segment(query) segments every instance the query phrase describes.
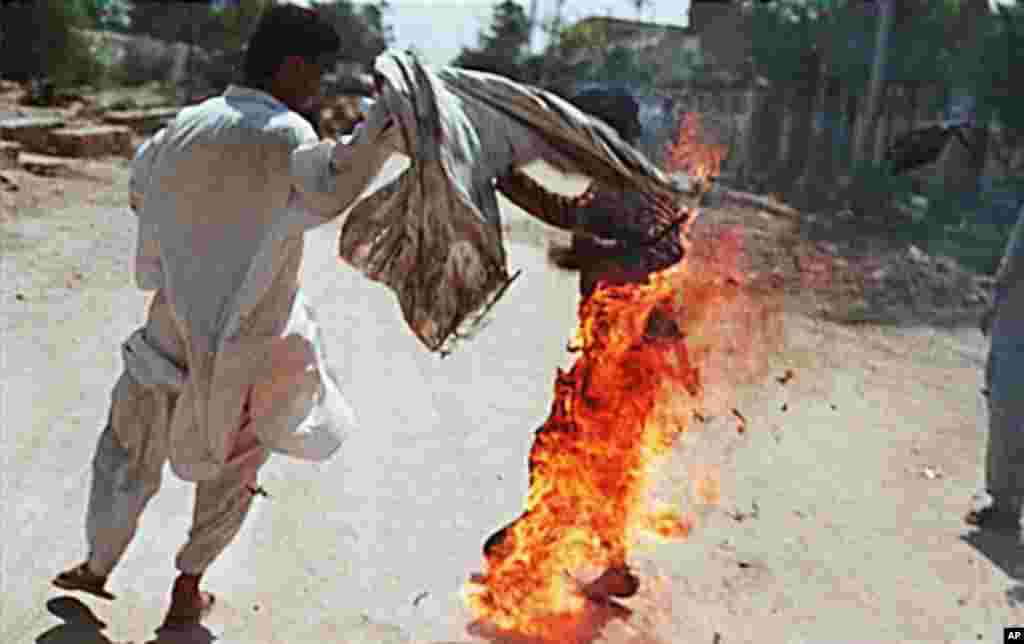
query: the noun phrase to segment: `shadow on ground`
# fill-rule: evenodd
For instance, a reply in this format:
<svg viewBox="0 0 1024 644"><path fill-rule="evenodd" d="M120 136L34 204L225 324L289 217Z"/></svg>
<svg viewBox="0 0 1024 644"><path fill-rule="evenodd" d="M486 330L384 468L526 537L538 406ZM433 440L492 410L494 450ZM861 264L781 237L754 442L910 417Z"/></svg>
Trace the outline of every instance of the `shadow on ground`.
<svg viewBox="0 0 1024 644"><path fill-rule="evenodd" d="M1013 580L1014 582L1006 591L1006 597L1009 605L1015 607L1024 607L1024 545L1017 536L1005 534L976 530L960 538L966 543L972 547Z"/></svg>
<svg viewBox="0 0 1024 644"><path fill-rule="evenodd" d="M50 613L64 621L64 624L51 628L36 638L36 644L134 644L129 642L115 642L104 635L102 631L108 626L98 619L88 606L76 599L66 596L50 599L46 605ZM212 644L215 639L209 630L201 626L180 629L159 629L156 633L156 638L146 644Z"/></svg>
<svg viewBox="0 0 1024 644"><path fill-rule="evenodd" d="M617 621L626 622L632 615L632 610L614 601L597 602L589 602L582 618L570 624L561 625L556 639L543 639L502 630L491 624L481 621L472 622L467 628L467 635L494 644L589 644L600 638L610 624ZM46 606L50 613L62 620L63 624L50 628L35 639L36 644L135 644L135 642L121 642L112 640L103 633L108 626L97 617L87 605L72 597L62 596L48 600ZM156 631L156 638L145 644L213 644L216 639L209 630L201 626L180 629L160 629ZM622 644L664 644L646 634L636 634L624 640ZM432 644L468 644L463 642L436 642Z"/></svg>
<svg viewBox="0 0 1024 644"><path fill-rule="evenodd" d="M558 635L551 639L544 639L502 630L493 625L483 621L474 622L468 626L467 633L473 637L483 639L492 644L551 644L555 642L562 644L590 644L603 636L607 627L614 622L627 622L633 614L630 609L617 602L610 600L588 602L581 618L570 623L557 626ZM626 644L663 644L647 634L635 634L622 641Z"/></svg>
<svg viewBox="0 0 1024 644"><path fill-rule="evenodd" d="M64 624L51 628L36 638L36 644L114 644L111 640L102 634L107 625L97 618L87 606L79 601L70 597L59 597L47 601L47 608L51 614L64 621Z"/></svg>

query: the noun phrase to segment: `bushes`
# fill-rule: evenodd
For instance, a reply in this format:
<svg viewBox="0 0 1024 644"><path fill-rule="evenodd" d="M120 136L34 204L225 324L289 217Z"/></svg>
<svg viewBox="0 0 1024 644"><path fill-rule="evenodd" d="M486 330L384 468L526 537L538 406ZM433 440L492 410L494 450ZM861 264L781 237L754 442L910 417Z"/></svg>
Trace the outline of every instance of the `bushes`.
<svg viewBox="0 0 1024 644"><path fill-rule="evenodd" d="M906 212L914 192L913 180L905 175L896 175L890 162L875 163L866 162L857 165L851 172L851 183L845 191L845 200L860 217L877 220L888 219Z"/></svg>
<svg viewBox="0 0 1024 644"><path fill-rule="evenodd" d="M963 267L979 273L990 274L994 272L1003 253L1020 206L1024 201L1024 178L1020 177L996 181L974 193L951 192L940 177L916 189L910 177L894 175L887 164L864 164L857 168L852 183L845 193L846 201L864 223L883 224L892 236L908 244L914 244L934 256L940 255L956 259Z"/></svg>
<svg viewBox="0 0 1024 644"><path fill-rule="evenodd" d="M103 78L105 71L102 61L103 50L91 41L80 29L90 26L89 17L77 3L63 0L39 0L30 6L3 6L2 22L3 37L0 41L0 71L5 77L22 81L46 76L59 89L85 84L95 84Z"/></svg>
<svg viewBox="0 0 1024 644"><path fill-rule="evenodd" d="M1003 253L1018 212L1019 205L1024 197L1024 182L1019 177L999 181L975 194L951 194L938 180L926 188L929 206L926 216L915 227L917 236L930 247L933 254L943 254L956 258L962 265L975 271L988 274L994 272Z"/></svg>

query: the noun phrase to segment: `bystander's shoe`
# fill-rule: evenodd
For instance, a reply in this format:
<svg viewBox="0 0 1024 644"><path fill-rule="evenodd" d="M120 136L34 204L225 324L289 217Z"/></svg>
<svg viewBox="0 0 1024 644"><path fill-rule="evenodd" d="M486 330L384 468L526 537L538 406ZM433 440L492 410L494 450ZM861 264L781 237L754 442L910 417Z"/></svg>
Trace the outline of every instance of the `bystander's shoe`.
<svg viewBox="0 0 1024 644"><path fill-rule="evenodd" d="M1021 533L1020 514L998 509L993 504L979 509L972 510L965 515L964 520L967 524L988 531Z"/></svg>
<svg viewBox="0 0 1024 644"><path fill-rule="evenodd" d="M52 581L53 585L64 590L85 592L104 599L113 600L115 597L105 589L107 577L95 574L89 568L87 562L66 571L62 572Z"/></svg>

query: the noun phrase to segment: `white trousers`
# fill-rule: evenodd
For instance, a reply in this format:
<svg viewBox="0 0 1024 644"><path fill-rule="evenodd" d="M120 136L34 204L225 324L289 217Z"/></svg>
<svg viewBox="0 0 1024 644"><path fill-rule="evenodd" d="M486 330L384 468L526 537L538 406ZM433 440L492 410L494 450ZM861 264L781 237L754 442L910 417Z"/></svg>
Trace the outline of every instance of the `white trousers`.
<svg viewBox="0 0 1024 644"><path fill-rule="evenodd" d="M86 519L86 535L89 552L89 567L94 573L107 575L115 568L135 535L140 517L147 503L160 487L163 469L168 457L167 423L160 420L170 417L178 396L166 388L142 386L125 370L114 388L108 425L101 434L93 457L91 486ZM268 460L269 452L248 435L243 424L227 463L216 477L196 484L192 525L186 542L177 555L175 567L184 574L202 574L238 533L251 506L258 470ZM147 341L170 359L184 365L185 347L178 335L163 295L159 291L151 306L145 329Z"/></svg>

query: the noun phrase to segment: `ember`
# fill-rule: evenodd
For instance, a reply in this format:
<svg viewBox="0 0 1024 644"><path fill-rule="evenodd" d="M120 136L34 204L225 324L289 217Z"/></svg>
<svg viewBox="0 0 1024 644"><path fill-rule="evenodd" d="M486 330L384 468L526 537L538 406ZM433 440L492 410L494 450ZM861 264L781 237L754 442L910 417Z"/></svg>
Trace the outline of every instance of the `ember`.
<svg viewBox="0 0 1024 644"><path fill-rule="evenodd" d="M628 558L640 531L666 539L685 538L695 526L698 515L665 505L650 507L651 474L692 420L705 421L704 365L722 344L714 330L727 304L739 295L743 284L735 267L739 256L738 235L724 235L709 258L692 272L689 259L649 276L646 284L601 285L581 303L574 348L578 357L569 372L557 371L551 415L536 433L529 460L530 481L524 514L488 539L484 548L487 569L468 585L465 599L476 616L501 629L560 642L568 641L567 628L584 613L591 589L618 580L605 595L620 596L637 591L635 580L628 572ZM670 150L673 163L701 179L714 175L725 153L696 144L696 117L683 121L678 144ZM717 471L696 479L696 494L704 504L719 502Z"/></svg>

